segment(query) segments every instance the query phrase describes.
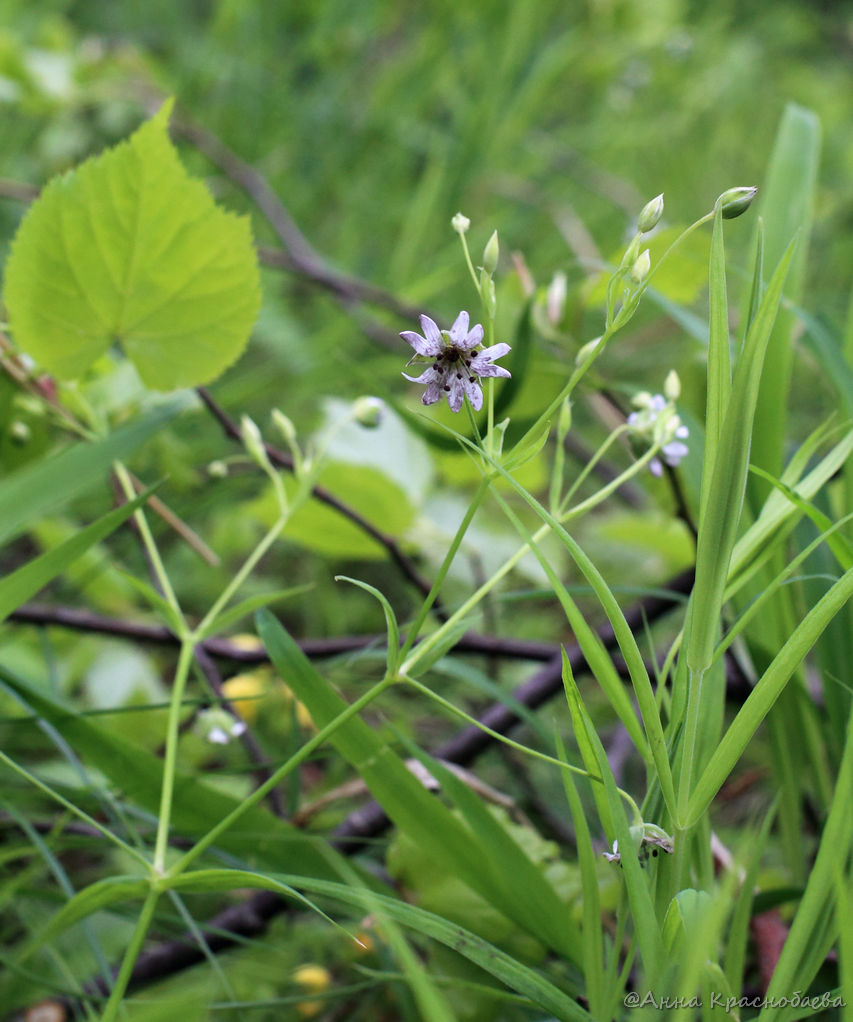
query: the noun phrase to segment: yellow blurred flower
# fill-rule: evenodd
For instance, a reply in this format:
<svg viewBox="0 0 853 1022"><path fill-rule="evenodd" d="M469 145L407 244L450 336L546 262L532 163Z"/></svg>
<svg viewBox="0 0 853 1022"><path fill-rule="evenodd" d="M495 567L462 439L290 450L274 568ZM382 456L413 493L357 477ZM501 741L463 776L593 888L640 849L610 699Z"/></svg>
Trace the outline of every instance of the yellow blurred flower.
<svg viewBox="0 0 853 1022"><path fill-rule="evenodd" d="M224 683L222 687L223 693L243 720L249 723L253 723L257 717L259 700L265 695L268 689L268 682L259 672L236 675Z"/></svg>
<svg viewBox="0 0 853 1022"><path fill-rule="evenodd" d="M320 965L314 964L307 964L295 970L292 977L295 983L302 987L308 993L318 994L327 990L332 982L332 976L328 969ZM323 1000L310 1000L297 1003L296 1009L303 1018L310 1018L316 1016L323 1008Z"/></svg>

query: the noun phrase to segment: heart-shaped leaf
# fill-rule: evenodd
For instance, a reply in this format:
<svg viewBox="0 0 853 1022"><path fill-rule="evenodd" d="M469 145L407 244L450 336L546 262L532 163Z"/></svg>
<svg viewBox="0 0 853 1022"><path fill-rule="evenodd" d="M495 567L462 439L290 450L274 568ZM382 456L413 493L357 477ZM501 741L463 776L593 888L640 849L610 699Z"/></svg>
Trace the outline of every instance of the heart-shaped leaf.
<svg viewBox="0 0 853 1022"><path fill-rule="evenodd" d="M203 183L189 177L169 139L167 127L172 104L170 100L126 141L50 182L25 216L16 236L6 270L5 296L12 332L19 346L46 370L65 380L78 377L115 342L120 342L146 385L163 391L212 381L243 352L260 303L258 264L248 220L220 209Z"/></svg>

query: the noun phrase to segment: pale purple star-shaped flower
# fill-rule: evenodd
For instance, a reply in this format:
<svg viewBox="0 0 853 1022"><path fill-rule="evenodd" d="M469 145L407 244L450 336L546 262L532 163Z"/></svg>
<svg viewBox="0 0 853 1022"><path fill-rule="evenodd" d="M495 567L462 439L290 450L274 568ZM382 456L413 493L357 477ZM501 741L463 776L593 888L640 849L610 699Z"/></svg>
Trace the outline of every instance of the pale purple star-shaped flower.
<svg viewBox="0 0 853 1022"><path fill-rule="evenodd" d="M475 351L482 343L484 333L482 325L478 324L469 330L469 313L461 311L449 331L441 331L436 323L426 315L419 316L423 334L405 330L400 336L410 344L416 353L410 363L418 356L434 359L433 365L417 378L402 374L406 379L426 386L421 403L428 405L435 403L446 395L452 412L459 412L466 397L475 411L482 409L483 395L478 379L492 377L511 377L510 371L493 363L511 350L508 344L500 343Z"/></svg>
<svg viewBox="0 0 853 1022"><path fill-rule="evenodd" d="M651 395L643 392L633 400L640 410L629 415L627 419L627 424L637 438L652 441L659 437L663 442L660 453L664 463L675 469L689 452L688 446L683 442L689 435L688 427L684 425L676 414L669 414L662 423L661 416L670 406L666 398L660 394ZM663 465L660 459L656 457L649 462L649 469L653 475L660 477L663 473Z"/></svg>

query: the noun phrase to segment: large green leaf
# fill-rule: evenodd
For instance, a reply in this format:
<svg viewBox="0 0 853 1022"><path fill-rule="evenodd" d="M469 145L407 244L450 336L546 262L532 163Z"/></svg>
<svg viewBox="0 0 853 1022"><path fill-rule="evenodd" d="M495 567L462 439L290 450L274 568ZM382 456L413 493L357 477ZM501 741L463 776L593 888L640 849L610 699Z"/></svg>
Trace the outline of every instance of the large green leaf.
<svg viewBox="0 0 853 1022"><path fill-rule="evenodd" d="M215 378L242 353L260 305L259 274L248 221L219 209L204 184L189 177L169 139L167 126L172 102L166 102L158 113L123 143L49 183L25 217L16 236L6 271L5 298L16 343L44 368L65 380L77 377L119 340L147 386L163 390L205 383Z"/></svg>

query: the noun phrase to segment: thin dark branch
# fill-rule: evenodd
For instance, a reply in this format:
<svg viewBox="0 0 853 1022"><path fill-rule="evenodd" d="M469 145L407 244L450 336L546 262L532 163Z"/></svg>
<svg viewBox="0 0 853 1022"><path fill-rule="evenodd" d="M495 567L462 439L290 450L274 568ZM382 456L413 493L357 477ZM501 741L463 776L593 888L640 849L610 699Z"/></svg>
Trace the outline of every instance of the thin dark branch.
<svg viewBox="0 0 853 1022"><path fill-rule="evenodd" d="M208 947L213 953L225 950L244 940L264 933L270 921L288 908L288 902L271 892L261 891L217 914L205 925L204 936ZM175 974L204 960L204 951L188 937L163 942L150 948L139 957L132 973L130 987L135 989ZM378 803L372 802L353 811L335 831L333 844L342 854L351 855L362 848L369 839L379 836L391 823ZM625 615L629 627L635 631L669 613L692 588L694 575L691 569L667 583L667 596L652 596L638 602ZM531 710L540 706L562 690L562 653L552 658L525 683L515 690L512 698ZM468 765L495 741L474 725L464 728L435 752L433 756L461 765ZM481 723L504 735L522 721L506 703L495 703L480 716ZM574 673L581 676L589 668L579 646L571 645L566 651ZM613 630L608 623L597 630L604 647L611 650L618 646ZM105 993L103 984L96 979L87 988L91 994Z"/></svg>
<svg viewBox="0 0 853 1022"><path fill-rule="evenodd" d="M174 646L179 644L178 638L165 626L123 620L69 607L26 604L9 614L7 621L113 636L148 644ZM548 660L560 650L558 644L532 640L492 637L469 631L461 637L453 650L460 652L539 661ZM385 640L385 634L346 636L323 639L299 639L299 646L307 656L318 659L334 657L382 644ZM252 646L224 638L213 637L205 640L202 645L208 655L237 663L256 664L269 662L268 654L260 642Z"/></svg>
<svg viewBox="0 0 853 1022"><path fill-rule="evenodd" d="M430 583L422 576L412 561L402 550L394 538L379 529L357 511L342 501L323 486L314 486L311 493L314 498L332 508L345 517L383 547L405 577L425 596L431 589ZM197 392L205 405L220 424L225 434L232 440L241 441L241 433L237 425L205 387L198 387ZM293 471L293 458L283 451L270 445L265 445L268 457L276 466ZM433 604L433 611L439 618L443 614L437 599Z"/></svg>
<svg viewBox="0 0 853 1022"><path fill-rule="evenodd" d="M329 291L347 307L360 302L382 306L404 319L413 320L424 310L399 299L396 295L368 282L335 269L313 248L265 177L254 167L243 160L211 132L182 115L172 119L171 128L172 134L187 140L212 161L228 178L248 195L268 222L284 247L284 252L262 247L259 253L264 263L299 274L318 286Z"/></svg>

